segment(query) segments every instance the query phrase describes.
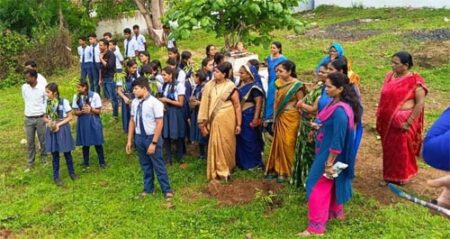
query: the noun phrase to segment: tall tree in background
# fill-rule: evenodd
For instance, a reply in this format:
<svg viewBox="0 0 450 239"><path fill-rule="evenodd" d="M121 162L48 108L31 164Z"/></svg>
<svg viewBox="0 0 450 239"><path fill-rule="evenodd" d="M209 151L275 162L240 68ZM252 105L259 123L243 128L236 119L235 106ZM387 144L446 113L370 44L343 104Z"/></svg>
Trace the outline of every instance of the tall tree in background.
<svg viewBox="0 0 450 239"><path fill-rule="evenodd" d="M298 6L302 0L173 0L171 7L166 13L165 20L177 21L179 26L174 31L176 39L186 39L190 37L193 28L200 27L206 31L216 33L216 37L223 37L226 49L231 48L241 41L247 44L256 45L268 45L272 38L271 34L274 30L285 29L293 30L297 33L301 31L303 24L300 20L295 18L292 13L293 8Z"/></svg>

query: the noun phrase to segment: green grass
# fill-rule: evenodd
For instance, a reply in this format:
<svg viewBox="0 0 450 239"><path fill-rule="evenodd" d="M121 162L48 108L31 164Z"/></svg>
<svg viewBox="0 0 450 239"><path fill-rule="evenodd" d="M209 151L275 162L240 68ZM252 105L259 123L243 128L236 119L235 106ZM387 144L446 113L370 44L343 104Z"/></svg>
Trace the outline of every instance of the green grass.
<svg viewBox="0 0 450 239"><path fill-rule="evenodd" d="M38 162L35 170L27 174L23 173L26 163L26 148L18 142L25 137L23 126L23 106L19 87L0 91L0 220L0 229L10 229L18 238L243 238L245 234L252 233L254 238L295 238L295 234L305 228L307 224L305 194L288 185L276 195L283 200L282 206L269 213L266 212L267 204L261 196L247 205L221 206L216 200L203 193L206 186L205 163L189 158L189 167L183 170L175 166L169 167L169 175L175 192L174 209L166 209L161 194L143 200L134 198L142 189L142 177L136 155L125 155L124 148L126 138L119 123L110 123L111 115L105 113L102 117L106 139L105 147L106 157L110 167L103 171L97 167L95 152L91 152L91 170L86 173L81 173L81 151L78 147L74 152L76 170L80 177L78 181L70 182L64 162L61 167L65 188L56 188L51 179L51 166L43 167ZM364 93L363 98L371 99L379 94L379 89L385 74L389 69L390 55L399 50L420 51L417 40L405 38L398 33L398 26L404 31L420 28L443 28L442 16L450 16L449 10L345 9L330 7L320 7L309 21L314 21L322 28L334 23L363 18L378 18L382 20L363 26L372 29L383 29L384 33L357 42L343 42L347 56L352 60L354 69L362 78ZM333 221L329 223L327 238L450 238L450 225L447 219L431 215L424 209L407 202L385 207L371 198L356 194L346 207L346 220L341 222ZM278 31L275 38L283 42L285 55L296 62L299 72L311 71L322 57L326 48L333 39L313 39L303 36L294 36L292 32ZM414 68L426 78L430 93L426 104L431 106L426 115L427 128L449 103L450 85L448 81L450 64L431 69ZM204 55L204 47L210 43L221 45L222 40L202 31L197 31L191 40L177 42L182 48L194 51L194 60L198 62ZM60 83L62 95L70 100L75 91L72 81L78 77L77 70L70 70L63 75L53 76L48 80ZM251 172L237 171L234 178L262 178L262 172ZM152 59L166 59L166 50L151 48ZM262 59L270 52L264 47L250 47ZM374 107L374 102L369 101L366 107Z"/></svg>

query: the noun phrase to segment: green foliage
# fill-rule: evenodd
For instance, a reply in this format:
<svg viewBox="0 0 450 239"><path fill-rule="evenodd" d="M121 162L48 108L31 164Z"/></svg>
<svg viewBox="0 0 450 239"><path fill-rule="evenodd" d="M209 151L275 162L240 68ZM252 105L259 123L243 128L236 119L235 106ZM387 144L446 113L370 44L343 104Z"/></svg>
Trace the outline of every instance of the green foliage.
<svg viewBox="0 0 450 239"><path fill-rule="evenodd" d="M134 14L134 13L137 9L135 2L132 0L100 0L90 4L90 7L96 12L97 16L97 18L102 19L110 19L117 18L115 17L128 13L126 12L130 13Z"/></svg>
<svg viewBox="0 0 450 239"><path fill-rule="evenodd" d="M176 39L187 39L191 37L192 29L196 27L200 27L208 32L215 32L217 37L223 37L227 48L233 47L239 42L243 42L250 45L268 45L273 37L272 32L277 29L286 29L300 32L303 25L302 21L295 18L292 14L292 9L300 4L300 0L198 0L194 1L190 0L185 0L174 3L171 9L166 13L165 21L177 21L179 26L174 31Z"/></svg>
<svg viewBox="0 0 450 239"><path fill-rule="evenodd" d="M73 1L57 0L43 0L39 1L31 0L23 0L19 1L15 0L2 0L0 3L0 30L5 29L10 29L16 31L29 37L32 37L38 34L43 34L46 30L59 24L59 10L61 8L65 24L71 32L76 33L85 34L94 30L96 25L95 20L89 17L87 9L82 5L76 5Z"/></svg>
<svg viewBox="0 0 450 239"><path fill-rule="evenodd" d="M25 36L18 33L14 32L5 31L0 39L0 88L8 87L19 83L22 78L20 74L16 73L20 68L18 67L20 60L20 56L22 52L30 47L28 40Z"/></svg>

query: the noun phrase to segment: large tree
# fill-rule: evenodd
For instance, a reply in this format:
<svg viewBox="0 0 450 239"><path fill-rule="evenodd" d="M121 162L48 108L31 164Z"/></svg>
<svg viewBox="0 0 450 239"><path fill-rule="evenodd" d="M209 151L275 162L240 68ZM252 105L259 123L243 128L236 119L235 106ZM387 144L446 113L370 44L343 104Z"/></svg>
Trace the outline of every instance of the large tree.
<svg viewBox="0 0 450 239"><path fill-rule="evenodd" d="M299 33L303 25L301 21L295 18L292 14L292 9L298 6L301 0L178 0L172 2L173 4L166 14L165 21L177 21L178 27L174 29L175 36L179 39L185 39L189 38L193 28L200 27L208 32L215 32L217 37L223 37L225 45L228 49L241 41L247 44L258 45L262 44L268 45L272 38L271 32L280 29L292 29Z"/></svg>

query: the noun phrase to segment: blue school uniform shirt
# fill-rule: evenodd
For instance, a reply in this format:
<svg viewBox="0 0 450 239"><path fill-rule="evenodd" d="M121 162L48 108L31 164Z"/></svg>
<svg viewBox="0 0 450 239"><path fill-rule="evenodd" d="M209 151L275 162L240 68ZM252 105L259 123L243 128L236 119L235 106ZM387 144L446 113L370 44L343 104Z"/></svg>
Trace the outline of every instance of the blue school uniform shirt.
<svg viewBox="0 0 450 239"><path fill-rule="evenodd" d="M79 57L80 57L80 63L92 63L93 59L92 49L91 46L85 46L84 48L80 46L77 49ZM83 57L84 55L84 59Z"/></svg>
<svg viewBox="0 0 450 239"><path fill-rule="evenodd" d="M141 135L140 124L139 126L140 119L137 118L137 110L139 105L142 100L145 100L142 104L142 120L144 125L145 135L153 135L156 127L156 119L162 119L164 115L164 107L163 103L158 100L153 96L149 94L147 99L140 99L136 98L132 101L131 110L131 115L135 122L135 133Z"/></svg>

